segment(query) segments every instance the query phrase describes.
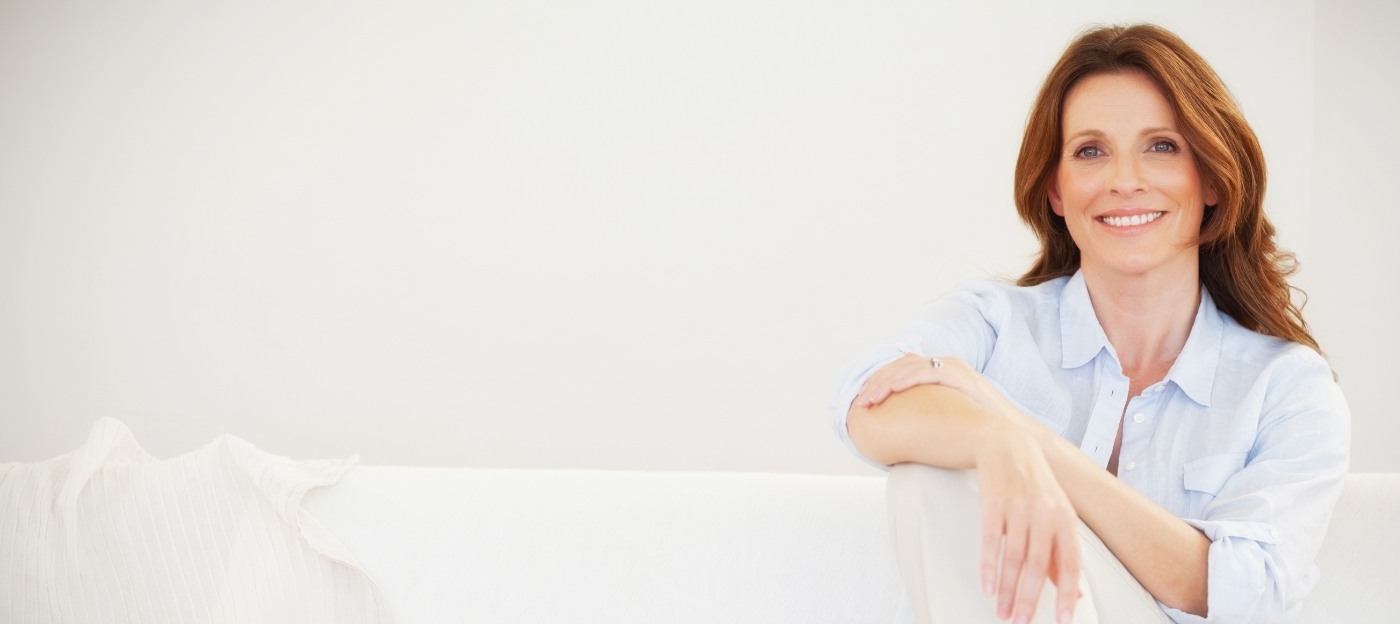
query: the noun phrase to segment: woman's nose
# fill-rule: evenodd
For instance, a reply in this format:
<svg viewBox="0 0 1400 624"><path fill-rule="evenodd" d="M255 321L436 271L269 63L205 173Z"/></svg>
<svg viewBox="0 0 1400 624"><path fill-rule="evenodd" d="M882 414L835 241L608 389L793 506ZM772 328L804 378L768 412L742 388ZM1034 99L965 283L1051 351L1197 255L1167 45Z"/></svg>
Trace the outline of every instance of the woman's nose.
<svg viewBox="0 0 1400 624"><path fill-rule="evenodd" d="M1141 165L1136 158L1128 157L1117 157L1112 160L1110 167L1109 189L1112 193L1126 196L1141 192L1146 189L1146 183L1142 174Z"/></svg>

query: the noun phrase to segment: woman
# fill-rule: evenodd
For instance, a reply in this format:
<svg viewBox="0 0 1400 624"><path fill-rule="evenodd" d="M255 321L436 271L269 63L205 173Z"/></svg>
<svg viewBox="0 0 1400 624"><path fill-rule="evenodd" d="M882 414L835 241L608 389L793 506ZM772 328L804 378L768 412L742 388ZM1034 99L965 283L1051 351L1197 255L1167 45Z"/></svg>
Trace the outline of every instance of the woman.
<svg viewBox="0 0 1400 624"><path fill-rule="evenodd" d="M1093 599L1077 605L1114 614L1109 621L1276 622L1292 618L1319 575L1313 563L1348 465L1348 409L1289 292L1292 256L1275 248L1273 227L1263 213L1264 163L1257 139L1214 71L1175 35L1152 25L1095 29L1073 42L1044 82L1029 120L1016 170L1017 209L1042 242L1040 258L1016 285L973 283L943 300L852 367L837 386L832 412L841 436L860 456L878 465L913 464L975 471L976 494L961 494L948 472L922 468L890 483L897 544L909 596L925 619L966 593L958 583L986 592L985 616L1030 621L1048 579L1054 586L1054 619L1070 621L1085 573ZM939 542L973 542L970 568L935 559ZM981 540L932 525L971 515Z"/></svg>

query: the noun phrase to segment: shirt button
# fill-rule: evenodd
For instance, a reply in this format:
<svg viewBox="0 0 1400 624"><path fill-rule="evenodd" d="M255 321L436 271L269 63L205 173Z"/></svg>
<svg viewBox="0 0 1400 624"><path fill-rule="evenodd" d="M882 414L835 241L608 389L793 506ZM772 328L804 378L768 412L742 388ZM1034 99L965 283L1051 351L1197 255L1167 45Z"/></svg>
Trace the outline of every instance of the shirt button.
<svg viewBox="0 0 1400 624"><path fill-rule="evenodd" d="M1142 423L1145 421L1145 417L1143 413L1138 413L1133 416L1134 423Z"/></svg>
<svg viewBox="0 0 1400 624"><path fill-rule="evenodd" d="M1134 470L1136 466L1135 462L1131 461L1128 461L1124 466L1125 469L1129 471Z"/></svg>

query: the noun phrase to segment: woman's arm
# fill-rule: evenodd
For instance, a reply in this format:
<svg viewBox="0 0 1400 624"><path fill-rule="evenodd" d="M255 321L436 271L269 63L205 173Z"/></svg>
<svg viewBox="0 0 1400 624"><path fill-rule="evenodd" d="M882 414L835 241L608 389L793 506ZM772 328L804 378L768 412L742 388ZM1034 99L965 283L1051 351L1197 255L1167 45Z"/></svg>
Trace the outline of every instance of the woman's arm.
<svg viewBox="0 0 1400 624"><path fill-rule="evenodd" d="M981 581L985 592L997 595L998 616L1029 622L1047 575L1057 584L1057 622L1069 622L1078 596L1079 555L1076 516L1035 438L1007 419L991 412L957 389L934 385L922 385L906 390L880 404L867 405L858 397L848 413L847 427L854 445L869 458L888 464L915 462L952 469L977 468L982 505ZM997 557L1004 536L1005 544L1000 562Z"/></svg>
<svg viewBox="0 0 1400 624"><path fill-rule="evenodd" d="M1154 598L1171 607L1203 617L1207 615L1207 569L1210 540L1202 533L1167 511L1095 463L1089 456L1057 434L1030 418L1023 418L1021 423L1038 441L1059 483L1063 487L1079 516Z"/></svg>
<svg viewBox="0 0 1400 624"><path fill-rule="evenodd" d="M848 417L848 429L856 447L873 459L891 464L909 461L949 468L985 468L977 460L1004 456L996 461L999 466L1013 465L1019 474L1033 469L1043 462L1077 513L1133 575L1156 599L1173 608L1205 616L1207 600L1206 570L1210 541L1201 533L1116 478L1067 441L1011 405L975 371L959 360L944 357L939 368L932 367L928 358L910 354L876 372L858 395ZM1034 440L1033 448L1026 448L1025 440Z"/></svg>

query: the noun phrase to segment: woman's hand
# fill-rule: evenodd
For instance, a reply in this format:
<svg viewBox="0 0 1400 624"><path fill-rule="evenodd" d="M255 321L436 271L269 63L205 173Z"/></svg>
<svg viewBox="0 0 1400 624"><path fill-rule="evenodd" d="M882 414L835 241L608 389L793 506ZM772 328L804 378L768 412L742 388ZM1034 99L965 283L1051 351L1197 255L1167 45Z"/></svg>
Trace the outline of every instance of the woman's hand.
<svg viewBox="0 0 1400 624"><path fill-rule="evenodd" d="M997 616L1030 622L1046 579L1057 585L1057 622L1069 622L1080 594L1078 583L1080 567L1078 517L1052 470L1038 436L1054 434L1015 407L992 383L962 360L950 357L931 358L909 352L871 375L854 400L855 405L868 408L879 405L892 395L919 385L934 384L959 390L992 416L982 420L972 448L973 463L978 472L982 517L981 580L985 593L997 595Z"/></svg>
<svg viewBox="0 0 1400 624"><path fill-rule="evenodd" d="M1001 618L1015 617L1014 623L1030 622L1045 581L1049 580L1057 586L1057 623L1069 623L1080 594L1078 586L1080 563L1077 515L1053 473L1044 453L1034 437L1010 421L992 423L977 452L976 460L982 509L981 578L984 592L997 595L997 615Z"/></svg>
<svg viewBox="0 0 1400 624"><path fill-rule="evenodd" d="M902 357L879 369L869 377L855 398L854 403L866 408L879 405L891 395L918 385L935 384L958 389L992 412L1007 414L1009 404L999 391L979 373L961 359L953 357L939 357L933 358L913 353L905 353Z"/></svg>

